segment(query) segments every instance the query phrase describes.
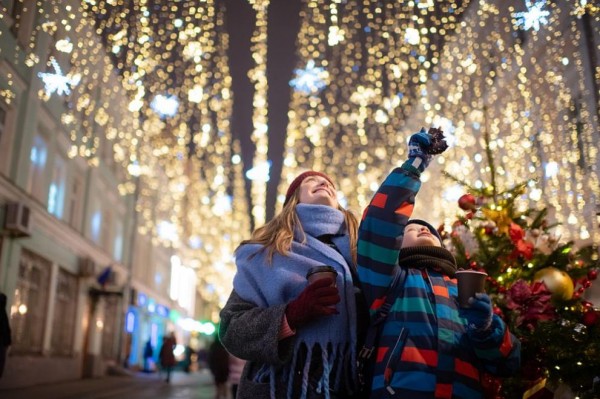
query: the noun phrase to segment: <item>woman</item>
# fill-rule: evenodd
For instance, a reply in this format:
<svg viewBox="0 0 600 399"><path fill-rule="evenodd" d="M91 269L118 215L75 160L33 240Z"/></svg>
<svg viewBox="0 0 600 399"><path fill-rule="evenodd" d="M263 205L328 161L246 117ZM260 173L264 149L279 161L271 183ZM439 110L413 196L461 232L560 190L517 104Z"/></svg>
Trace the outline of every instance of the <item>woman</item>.
<svg viewBox="0 0 600 399"><path fill-rule="evenodd" d="M368 316L355 276L357 219L339 205L334 184L328 176L320 172L308 171L298 176L288 188L282 212L265 225L254 231L250 240L243 241L236 252L237 271L234 281L234 289L221 315L220 334L224 345L230 353L247 361L238 389L238 399L274 398L314 399L352 398L355 390L356 347L361 334L357 332L357 325L366 326ZM336 279L324 279L308 284L305 276L311 267L331 265L337 273Z"/></svg>

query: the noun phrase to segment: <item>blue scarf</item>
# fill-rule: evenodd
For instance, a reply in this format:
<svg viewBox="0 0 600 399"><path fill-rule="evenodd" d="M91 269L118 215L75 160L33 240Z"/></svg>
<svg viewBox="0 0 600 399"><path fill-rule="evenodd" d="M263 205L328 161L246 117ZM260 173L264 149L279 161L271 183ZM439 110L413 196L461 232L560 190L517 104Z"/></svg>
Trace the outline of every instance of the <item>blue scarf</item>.
<svg viewBox="0 0 600 399"><path fill-rule="evenodd" d="M336 307L340 314L320 318L306 326L297 329L292 362L277 370L273 366L265 367L255 378L259 381L265 373L269 373L271 382L271 397L275 399L275 379L283 379L288 385L288 398L291 397L295 366L300 346L305 343L308 351L303 369L301 399L307 398L308 376L313 351L316 345L321 347L323 371L318 383L317 392L322 393L329 399L329 388L338 391L354 375L356 359L355 349L356 343L356 309L354 289L350 267L352 260L350 249L350 241L344 221L343 212L325 205L299 204L295 208L303 230L296 229L291 248L286 257L275 252L271 265L266 260L267 252L262 245L248 244L237 249L236 256L237 272L233 284L235 290L244 300L252 302L260 307L287 304L298 296L306 286L306 273L311 267L326 264L334 267L338 273L337 286L340 292L341 301ZM333 235L333 242L340 252L316 238L322 235ZM334 364L346 366L333 368ZM342 372L353 374L344 376Z"/></svg>

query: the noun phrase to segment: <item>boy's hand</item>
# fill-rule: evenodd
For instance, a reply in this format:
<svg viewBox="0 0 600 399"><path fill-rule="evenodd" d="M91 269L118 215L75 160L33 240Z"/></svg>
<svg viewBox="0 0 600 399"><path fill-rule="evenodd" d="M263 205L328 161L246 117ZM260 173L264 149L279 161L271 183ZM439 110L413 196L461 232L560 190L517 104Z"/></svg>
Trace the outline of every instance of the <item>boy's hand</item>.
<svg viewBox="0 0 600 399"><path fill-rule="evenodd" d="M414 134L410 137L408 145L409 153L409 158L422 158L423 162L428 163L432 157L431 155L427 153L426 148L431 145L431 139L430 135L426 132L424 128L422 128L418 133Z"/></svg>
<svg viewBox="0 0 600 399"><path fill-rule="evenodd" d="M439 154L446 150L448 147L446 143L441 129L432 128L427 133L423 127L418 133L414 134L410 137L408 146L409 150L409 161L412 166L422 172L429 164L434 155Z"/></svg>
<svg viewBox="0 0 600 399"><path fill-rule="evenodd" d="M476 296L469 299L469 308L460 308L459 311L462 317L466 318L468 323L467 327L469 331L480 332L488 331L492 323L492 315L493 317L492 305L490 297L484 293L478 293L474 295Z"/></svg>
<svg viewBox="0 0 600 399"><path fill-rule="evenodd" d="M448 144L446 143L443 131L439 128L435 128L431 127L428 133L430 137L430 145L426 149L426 153L433 155L441 154L443 152L448 148Z"/></svg>

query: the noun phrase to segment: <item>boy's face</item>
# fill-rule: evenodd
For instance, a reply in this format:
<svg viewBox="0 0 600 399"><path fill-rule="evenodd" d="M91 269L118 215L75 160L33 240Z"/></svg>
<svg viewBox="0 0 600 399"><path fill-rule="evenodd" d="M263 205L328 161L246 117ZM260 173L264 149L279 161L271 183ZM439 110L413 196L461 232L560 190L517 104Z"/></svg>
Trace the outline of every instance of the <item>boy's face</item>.
<svg viewBox="0 0 600 399"><path fill-rule="evenodd" d="M301 183L298 190L299 200L300 203L325 205L337 208L338 204L336 191L332 184L326 179L320 176L310 176L304 179Z"/></svg>
<svg viewBox="0 0 600 399"><path fill-rule="evenodd" d="M416 246L432 246L441 247L441 244L437 237L425 226L420 224L415 223L411 223L406 226L401 246L401 248L411 247Z"/></svg>

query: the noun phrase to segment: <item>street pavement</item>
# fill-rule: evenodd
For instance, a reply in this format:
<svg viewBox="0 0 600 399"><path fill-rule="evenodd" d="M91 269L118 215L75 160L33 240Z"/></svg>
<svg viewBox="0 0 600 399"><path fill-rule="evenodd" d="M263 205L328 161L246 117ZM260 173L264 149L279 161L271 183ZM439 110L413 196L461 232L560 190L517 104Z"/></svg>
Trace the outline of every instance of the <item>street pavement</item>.
<svg viewBox="0 0 600 399"><path fill-rule="evenodd" d="M209 370L204 370L187 373L178 370L172 374L170 383L165 382L164 375L161 376L157 373L150 374L138 373L133 373L117 376L108 376L100 378L78 380L53 384L40 385L23 388L4 390L0 390L0 399L145 399L149 398L156 399L214 399L215 391Z"/></svg>

